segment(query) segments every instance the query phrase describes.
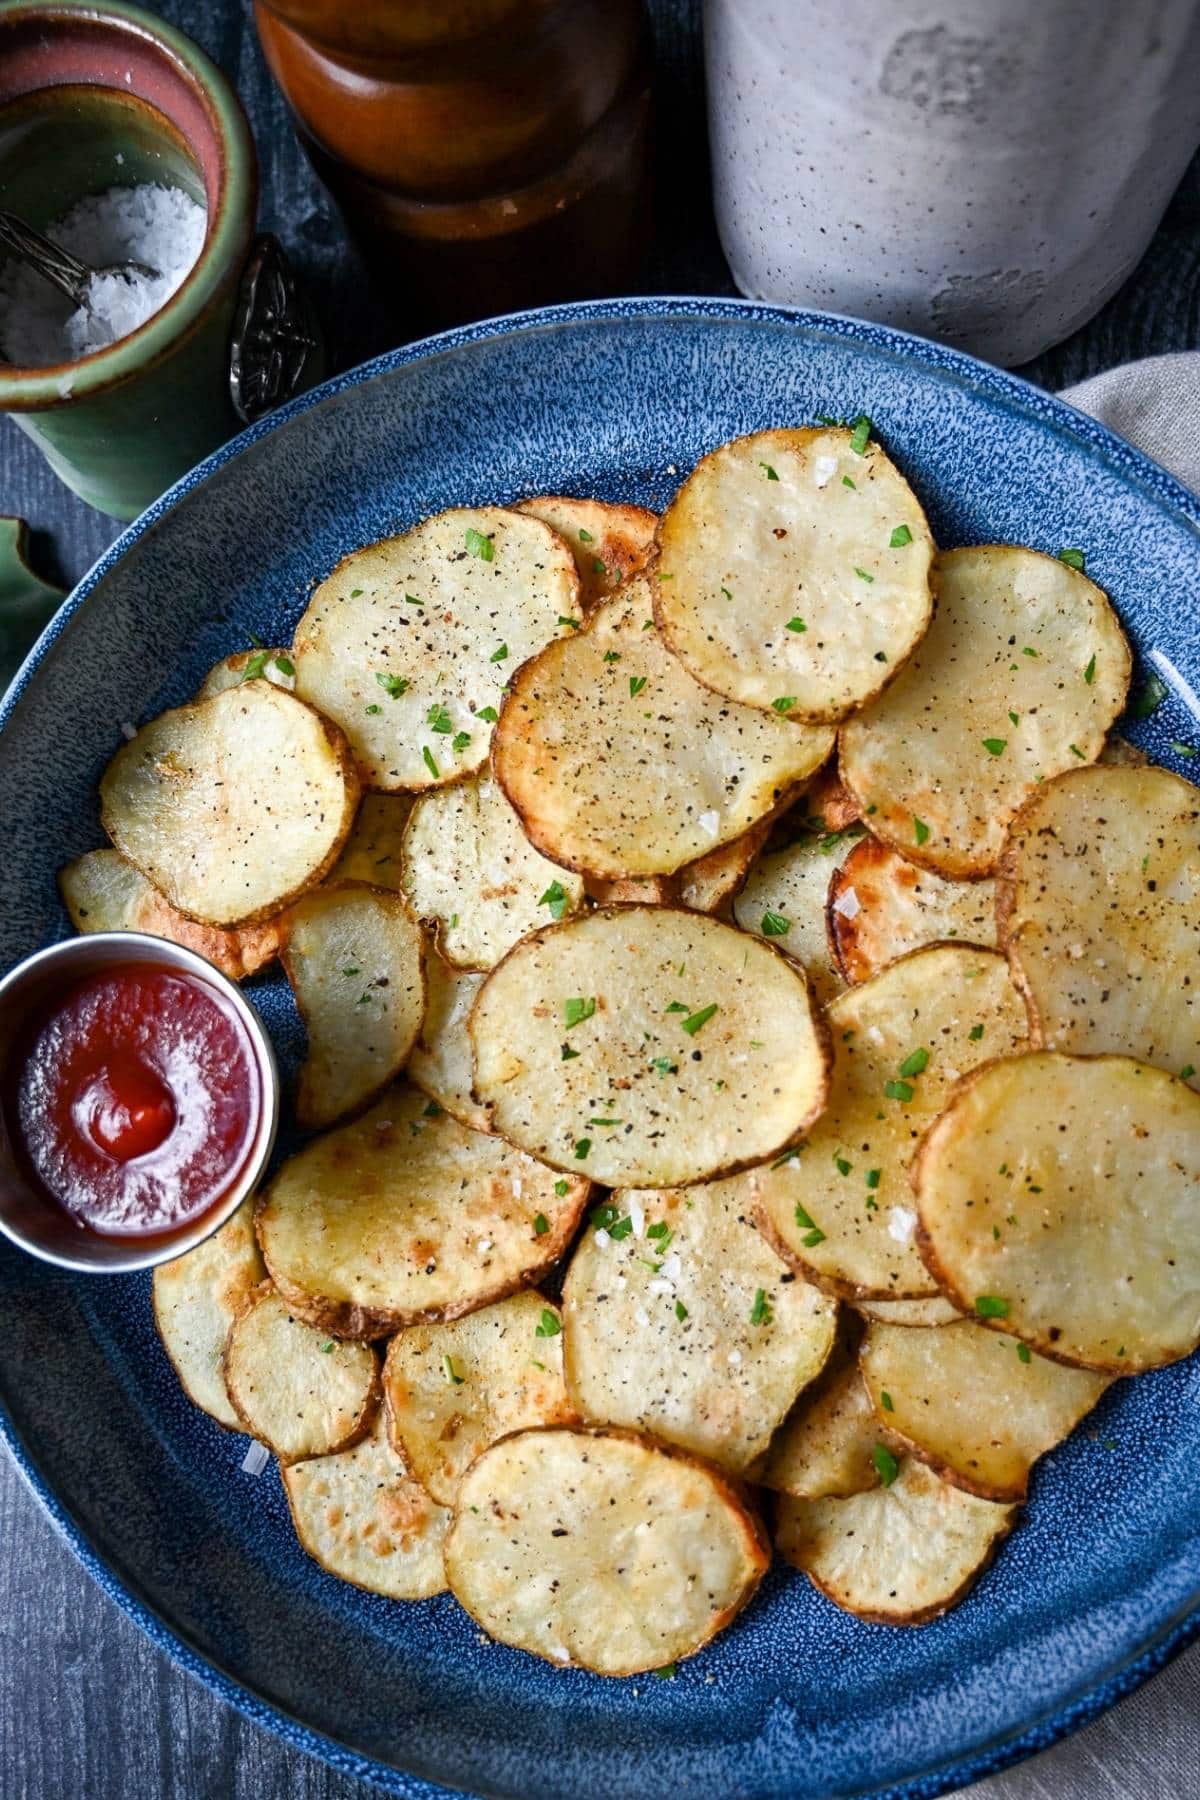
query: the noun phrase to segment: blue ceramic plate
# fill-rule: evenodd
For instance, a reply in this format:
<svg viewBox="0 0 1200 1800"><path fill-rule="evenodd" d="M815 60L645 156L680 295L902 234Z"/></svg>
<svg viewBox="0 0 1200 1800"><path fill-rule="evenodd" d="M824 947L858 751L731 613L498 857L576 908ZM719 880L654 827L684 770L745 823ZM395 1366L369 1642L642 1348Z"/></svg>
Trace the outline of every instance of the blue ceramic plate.
<svg viewBox="0 0 1200 1800"><path fill-rule="evenodd" d="M147 1279L60 1276L5 1246L0 1251L4 1432L31 1481L88 1566L159 1644L233 1703L302 1746L401 1795L429 1797L448 1787L575 1800L681 1792L704 1798L939 1793L1069 1732L1153 1671L1200 1627L1200 1365L1196 1360L1114 1388L1087 1427L1039 1467L1026 1518L968 1601L943 1621L913 1632L865 1625L836 1610L797 1575L775 1571L749 1612L673 1680L600 1681L486 1643L449 1596L405 1607L364 1594L320 1572L295 1543L276 1476L240 1472L246 1441L224 1433L184 1399L152 1330ZM100 841L94 788L121 728L191 694L209 663L255 634L268 643L287 640L310 583L349 550L446 506L562 490L662 506L697 457L725 438L764 426L866 412L917 490L942 544L996 540L1086 550L1089 571L1114 597L1147 671L1200 681L1200 508L1171 478L1083 417L1014 379L919 340L855 323L724 302L636 301L549 311L457 332L391 355L308 396L212 458L133 526L86 579L43 637L0 713L0 783L6 818L0 960L4 965L65 931L53 881L58 865ZM1186 772L1170 741L1200 741L1179 689L1133 737ZM294 1066L296 1030L278 978L251 989Z"/></svg>

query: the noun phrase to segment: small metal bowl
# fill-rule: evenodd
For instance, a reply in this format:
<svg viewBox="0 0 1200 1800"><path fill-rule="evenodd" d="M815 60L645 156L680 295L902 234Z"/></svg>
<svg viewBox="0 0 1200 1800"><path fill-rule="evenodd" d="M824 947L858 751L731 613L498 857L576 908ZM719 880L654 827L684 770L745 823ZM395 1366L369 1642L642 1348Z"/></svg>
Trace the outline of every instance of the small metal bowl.
<svg viewBox="0 0 1200 1800"><path fill-rule="evenodd" d="M32 1187L17 1164L4 1122L0 1117L0 1234L44 1262L81 1272L112 1274L145 1269L178 1257L219 1229L260 1182L274 1147L280 1108L280 1084L274 1052L264 1025L235 985L204 958L194 952L150 935L115 931L67 939L26 958L0 980L0 1074L6 1074L15 1043L47 1001L78 980L118 965L150 964L186 974L207 985L232 1009L246 1031L259 1081L261 1105L257 1130L242 1173L226 1198L188 1227L140 1242L134 1237L107 1237L77 1225L66 1212Z"/></svg>

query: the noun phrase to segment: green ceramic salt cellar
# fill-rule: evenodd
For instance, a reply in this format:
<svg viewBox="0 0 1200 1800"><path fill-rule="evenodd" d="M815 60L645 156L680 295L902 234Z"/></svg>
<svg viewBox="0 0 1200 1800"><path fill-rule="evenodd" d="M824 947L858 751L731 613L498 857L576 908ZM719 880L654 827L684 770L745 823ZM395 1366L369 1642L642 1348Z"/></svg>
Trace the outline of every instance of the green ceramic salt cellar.
<svg viewBox="0 0 1200 1800"><path fill-rule="evenodd" d="M240 426L230 398L230 338L244 264L254 236L258 176L253 143L239 101L216 66L186 35L122 0L0 0L0 204L44 232L79 199L117 185L156 182L179 187L207 208L206 234L198 261L163 308L125 338L75 361L44 368L20 368L0 360L0 406L38 443L55 471L81 498L117 519L130 519Z"/></svg>

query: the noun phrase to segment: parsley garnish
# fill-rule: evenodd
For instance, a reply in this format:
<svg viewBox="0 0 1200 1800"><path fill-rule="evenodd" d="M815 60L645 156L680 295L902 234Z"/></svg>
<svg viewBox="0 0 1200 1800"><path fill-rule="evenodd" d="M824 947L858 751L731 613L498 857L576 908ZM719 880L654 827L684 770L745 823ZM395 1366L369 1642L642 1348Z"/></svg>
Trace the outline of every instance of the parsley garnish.
<svg viewBox="0 0 1200 1800"><path fill-rule="evenodd" d="M982 1318L1003 1318L1009 1316L1009 1300L998 1296L983 1294L976 1297L974 1304L976 1314Z"/></svg>
<svg viewBox="0 0 1200 1800"><path fill-rule="evenodd" d="M1068 747L1073 755L1080 760L1086 760L1082 751L1072 742Z"/></svg>
<svg viewBox="0 0 1200 1800"><path fill-rule="evenodd" d="M582 1160L586 1158L590 1151L591 1147L591 1140L587 1138L581 1138L575 1142L573 1152L575 1159Z"/></svg>
<svg viewBox="0 0 1200 1800"><path fill-rule="evenodd" d="M535 1329L535 1337L546 1339L559 1335L561 1331L561 1323L554 1313L545 1307L542 1312L539 1325Z"/></svg>
<svg viewBox="0 0 1200 1800"><path fill-rule="evenodd" d="M426 767L435 779L440 779L440 771L431 751L429 747L426 745L422 747L422 756Z"/></svg>
<svg viewBox="0 0 1200 1800"><path fill-rule="evenodd" d="M681 1021L682 1029L690 1036L695 1036L701 1029L719 1010L717 1003L710 1003Z"/></svg>
<svg viewBox="0 0 1200 1800"><path fill-rule="evenodd" d="M882 1390L880 1398L883 1409L888 1412L894 1412L894 1404L890 1395L886 1390Z"/></svg>
<svg viewBox="0 0 1200 1800"><path fill-rule="evenodd" d="M1031 658L1037 658L1039 654L1035 648L1027 646L1022 648L1022 654Z"/></svg>
<svg viewBox="0 0 1200 1800"><path fill-rule="evenodd" d="M984 1027L982 1023L978 1023L971 1028L968 1035L970 1040L976 1042L980 1040L984 1033Z"/></svg>
<svg viewBox="0 0 1200 1800"><path fill-rule="evenodd" d="M1085 559L1084 552L1077 548L1060 548L1057 553L1057 558L1068 566L1080 572L1085 570Z"/></svg>
<svg viewBox="0 0 1200 1800"><path fill-rule="evenodd" d="M901 1077L917 1076L924 1072L929 1063L929 1051L923 1047L918 1047L900 1064L898 1072Z"/></svg>
<svg viewBox="0 0 1200 1800"><path fill-rule="evenodd" d="M538 906L547 905L554 921L561 921L568 905L568 897L560 882L556 878L538 899Z"/></svg>
<svg viewBox="0 0 1200 1800"><path fill-rule="evenodd" d="M1192 1079L1196 1073L1194 1065L1188 1063L1179 1072L1180 1079L1187 1081Z"/></svg>
<svg viewBox="0 0 1200 1800"><path fill-rule="evenodd" d="M445 705L435 702L427 712L426 721L436 733L448 735L453 731L453 725L448 710Z"/></svg>
<svg viewBox="0 0 1200 1800"><path fill-rule="evenodd" d="M798 617L794 617L787 622L785 629L791 632L799 634L807 631L807 626L805 622Z"/></svg>
<svg viewBox="0 0 1200 1800"><path fill-rule="evenodd" d="M376 703L371 703L366 706L365 710L368 715L374 715L379 714L382 710L381 706Z"/></svg>
<svg viewBox="0 0 1200 1800"><path fill-rule="evenodd" d="M555 1194L560 1198L565 1196L568 1190L569 1184L565 1177L555 1181L554 1188Z"/></svg>
<svg viewBox="0 0 1200 1800"><path fill-rule="evenodd" d="M454 754L461 754L469 745L471 741L470 734L464 731L461 731L454 736L452 743L452 750Z"/></svg>
<svg viewBox="0 0 1200 1800"><path fill-rule="evenodd" d="M872 1452L872 1461L884 1487L890 1487L898 1477L899 1465L896 1458L885 1445L877 1442Z"/></svg>
<svg viewBox="0 0 1200 1800"><path fill-rule="evenodd" d="M415 606L419 612L425 612L425 602L422 600L418 600L416 594L405 594L404 598L408 602L409 606Z"/></svg>
<svg viewBox="0 0 1200 1800"><path fill-rule="evenodd" d="M607 1128L614 1128L622 1125L623 1121L617 1118L603 1117L592 1117L587 1122L590 1127Z"/></svg>
<svg viewBox="0 0 1200 1800"><path fill-rule="evenodd" d="M631 697L636 697L646 686L647 678L639 676L631 676L629 679L629 691Z"/></svg>
<svg viewBox="0 0 1200 1800"><path fill-rule="evenodd" d="M653 1671L655 1679L667 1680L674 1679L677 1671L677 1665L674 1663L669 1663Z"/></svg>
<svg viewBox="0 0 1200 1800"><path fill-rule="evenodd" d="M853 452L861 456L865 453L870 437L872 427L870 418L865 415L859 415L854 424L850 441L850 447Z"/></svg>
<svg viewBox="0 0 1200 1800"><path fill-rule="evenodd" d="M1027 1364L1031 1362L1031 1353L1029 1347L1023 1343L1018 1343L1017 1348L1017 1355L1019 1360L1023 1363Z"/></svg>
<svg viewBox="0 0 1200 1800"><path fill-rule="evenodd" d="M765 462L760 461L759 466L765 470L766 474L767 481L778 481L778 476L776 471L772 466Z"/></svg>
<svg viewBox="0 0 1200 1800"><path fill-rule="evenodd" d="M1140 720L1147 718L1155 712L1167 696L1169 691L1165 683L1156 675L1151 674L1147 680L1141 692L1129 709L1133 717Z"/></svg>
<svg viewBox="0 0 1200 1800"><path fill-rule="evenodd" d="M921 846L927 841L930 835L930 827L915 815L913 815L914 838L917 845Z"/></svg>
<svg viewBox="0 0 1200 1800"><path fill-rule="evenodd" d="M578 532L578 536L581 542L589 543L594 541L593 535L584 528L581 527Z"/></svg>
<svg viewBox="0 0 1200 1800"><path fill-rule="evenodd" d="M489 723L495 723L498 719L498 713L496 709L490 705L481 708L477 716L481 721Z"/></svg>
<svg viewBox="0 0 1200 1800"><path fill-rule="evenodd" d="M879 1186L881 1178L882 1169L877 1168L867 1171L865 1179L867 1188L871 1190L876 1190Z"/></svg>
<svg viewBox="0 0 1200 1800"><path fill-rule="evenodd" d="M596 575L602 577L606 577L608 572L603 561L598 558L592 558L592 572Z"/></svg>
<svg viewBox="0 0 1200 1800"><path fill-rule="evenodd" d="M341 972L346 977L353 977L358 975L361 971L359 966L349 965L344 967Z"/></svg>
<svg viewBox="0 0 1200 1800"><path fill-rule="evenodd" d="M1019 715L1014 711L1010 710L1008 714L1010 722L1013 726L1017 726L1019 723Z"/></svg>
<svg viewBox="0 0 1200 1800"><path fill-rule="evenodd" d="M893 529L888 546L894 548L904 547L912 542L912 534L908 524L902 524Z"/></svg>
<svg viewBox="0 0 1200 1800"><path fill-rule="evenodd" d="M914 1091L910 1084L905 1081L889 1080L884 1087L884 1093L887 1098L906 1103L912 1100Z"/></svg>
<svg viewBox="0 0 1200 1800"><path fill-rule="evenodd" d="M856 490L856 484L849 476L843 475L842 480L842 485L847 488Z"/></svg>
<svg viewBox="0 0 1200 1800"><path fill-rule="evenodd" d="M484 562L492 562L494 558L494 546L491 538L474 528L467 528L465 536L466 550Z"/></svg>
<svg viewBox="0 0 1200 1800"><path fill-rule="evenodd" d="M689 1009L685 1003L678 1001L674 1001L669 1003L665 1010L668 1014L681 1013L688 1013Z"/></svg>
<svg viewBox="0 0 1200 1800"><path fill-rule="evenodd" d="M334 1350L335 1346L334 1340L330 1339L321 1346L322 1353L329 1354Z"/></svg>
<svg viewBox="0 0 1200 1800"><path fill-rule="evenodd" d="M790 922L784 915L771 911L766 911L763 916L761 924L761 930L764 937L777 937L787 934L790 929Z"/></svg>
<svg viewBox="0 0 1200 1800"><path fill-rule="evenodd" d="M1194 759L1198 753L1195 747L1179 741L1172 741L1169 746L1172 751L1185 759Z"/></svg>
<svg viewBox="0 0 1200 1800"><path fill-rule="evenodd" d="M592 1018L596 1009L596 997L570 997L564 1003L564 1015L566 1028L570 1029L577 1024Z"/></svg>
<svg viewBox="0 0 1200 1800"><path fill-rule="evenodd" d="M604 655L603 661L608 664L621 660L621 653L612 650L608 650Z"/></svg>
<svg viewBox="0 0 1200 1800"><path fill-rule="evenodd" d="M857 576L869 584L874 582L875 577L860 567L856 566L855 571Z"/></svg>
<svg viewBox="0 0 1200 1800"><path fill-rule="evenodd" d="M839 1154L835 1154L833 1158L834 1163L842 1177L848 1177L852 1170L853 1165L849 1161Z"/></svg>
<svg viewBox="0 0 1200 1800"><path fill-rule="evenodd" d="M355 598L360 597L364 591L360 588L356 588L350 591L350 596L348 597Z"/></svg>
<svg viewBox="0 0 1200 1800"><path fill-rule="evenodd" d="M264 649L249 658L241 677L241 681L244 682L261 677L270 653Z"/></svg>
<svg viewBox="0 0 1200 1800"><path fill-rule="evenodd" d="M984 747L991 756L998 757L1003 753L1007 745L1007 739L994 737L981 740Z"/></svg>
<svg viewBox="0 0 1200 1800"><path fill-rule="evenodd" d="M773 699L771 703L772 708L781 714L786 712L792 708L796 703L796 697L792 696L783 696Z"/></svg>
<svg viewBox="0 0 1200 1800"><path fill-rule="evenodd" d="M491 655L489 661L494 664L506 660L509 654L507 643L501 643Z"/></svg>
<svg viewBox="0 0 1200 1800"><path fill-rule="evenodd" d="M391 698L397 698L401 696L407 691L409 684L407 679L381 671L376 671L375 678L377 683Z"/></svg>
<svg viewBox="0 0 1200 1800"><path fill-rule="evenodd" d="M451 1354L445 1354L442 1359L444 1378L449 1385L463 1385L464 1378L456 1371Z"/></svg>
<svg viewBox="0 0 1200 1800"><path fill-rule="evenodd" d="M568 627L573 630L579 629L579 621L571 617L564 615L559 615L556 621L558 625Z"/></svg>
<svg viewBox="0 0 1200 1800"><path fill-rule="evenodd" d="M1096 670L1096 657L1094 653L1090 659L1083 672L1085 683L1089 686L1093 684Z"/></svg>
<svg viewBox="0 0 1200 1800"><path fill-rule="evenodd" d="M676 1300L674 1309L677 1319L681 1322L685 1321L688 1316L688 1310L681 1301Z"/></svg>
<svg viewBox="0 0 1200 1800"><path fill-rule="evenodd" d="M825 1240L826 1235L816 1224L803 1206L798 1202L795 1207L795 1222L806 1234L802 1240L804 1247L814 1247Z"/></svg>
<svg viewBox="0 0 1200 1800"><path fill-rule="evenodd" d="M753 1306L749 1316L749 1323L756 1325L770 1325L773 1321L773 1310L769 1303L764 1289L760 1288L756 1290Z"/></svg>
<svg viewBox="0 0 1200 1800"><path fill-rule="evenodd" d="M546 1235L549 1231L549 1222L544 1214L539 1212L535 1217L533 1223L533 1228L536 1236Z"/></svg>
<svg viewBox="0 0 1200 1800"><path fill-rule="evenodd" d="M673 1064L668 1057L660 1057L651 1060L650 1066L663 1076L677 1072L677 1065Z"/></svg>

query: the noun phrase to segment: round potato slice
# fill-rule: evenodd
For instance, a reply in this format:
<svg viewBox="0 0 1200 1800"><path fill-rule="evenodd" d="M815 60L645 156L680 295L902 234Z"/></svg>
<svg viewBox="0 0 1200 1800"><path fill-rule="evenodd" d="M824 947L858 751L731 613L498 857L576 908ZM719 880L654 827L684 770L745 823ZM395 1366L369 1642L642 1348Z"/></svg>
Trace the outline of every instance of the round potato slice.
<svg viewBox="0 0 1200 1800"><path fill-rule="evenodd" d="M666 907L633 907L595 912L524 938L486 979L470 1017L478 1099L491 1106L495 1129L540 1160L612 1186L676 1186L747 1166L775 1153L809 1125L823 1107L827 1089L827 1039L802 975L771 949L706 916Z"/></svg>
<svg viewBox="0 0 1200 1800"><path fill-rule="evenodd" d="M980 1498L946 1482L918 1460L905 1459L892 1483L847 1498L781 1499L776 1530L776 1547L784 1558L807 1575L814 1586L841 1608L865 1620L888 1625L920 1625L938 1617L963 1599L1017 1519L1017 1508Z"/></svg>
<svg viewBox="0 0 1200 1800"><path fill-rule="evenodd" d="M539 926L578 910L584 899L583 880L544 858L530 842L501 787L485 773L453 787L425 795L414 805L404 837L404 890L415 913L436 936L438 947L448 962L462 969L489 970L519 939Z"/></svg>
<svg viewBox="0 0 1200 1800"><path fill-rule="evenodd" d="M59 885L70 919L80 933L131 931L155 936L198 952L236 982L246 978L275 958L284 938L284 916L245 926L229 928L200 925L173 908L143 875L113 849L90 851L59 872Z"/></svg>
<svg viewBox="0 0 1200 1800"><path fill-rule="evenodd" d="M1099 766L1067 773L1040 788L1012 823L997 885L1000 937L1030 1010L1032 1038L1041 1047L1076 1053L1121 1052L1200 1083L1200 789L1159 767Z"/></svg>
<svg viewBox="0 0 1200 1800"><path fill-rule="evenodd" d="M444 1591L446 1585L442 1549L451 1514L431 1500L389 1445L381 1411L370 1433L351 1449L284 1467L281 1476L297 1536L305 1551L328 1572L349 1583L391 1599L416 1601Z"/></svg>
<svg viewBox="0 0 1200 1800"><path fill-rule="evenodd" d="M347 1337L375 1337L412 1324L459 1317L528 1284L560 1258L575 1229L590 1190L585 1178L564 1179L498 1140L465 1127L416 1090L399 1085L362 1118L314 1141L284 1164L258 1203L256 1226L266 1264L293 1314Z"/></svg>
<svg viewBox="0 0 1200 1800"><path fill-rule="evenodd" d="M425 998L421 933L398 894L360 884L343 884L306 897L293 910L283 962L308 1034L308 1053L300 1074L296 1100L297 1120L307 1127L324 1127L362 1107L394 1079L409 1057L424 1017Z"/></svg>
<svg viewBox="0 0 1200 1800"><path fill-rule="evenodd" d="M254 680L200 702L165 712L141 728L114 756L100 782L102 824L116 848L148 878L172 906L202 923L233 926L264 919L321 881L336 860L353 821L360 789L345 739L338 728L300 700L263 680Z"/></svg>
<svg viewBox="0 0 1200 1800"><path fill-rule="evenodd" d="M271 1282L265 1281L252 1293L231 1327L224 1355L224 1375L227 1394L244 1428L286 1462L331 1454L356 1442L370 1427L379 1400L378 1367L374 1350L365 1344L334 1341L324 1332L293 1318Z"/></svg>
<svg viewBox="0 0 1200 1800"><path fill-rule="evenodd" d="M535 1291L523 1291L450 1323L410 1326L391 1338L384 1367L384 1389L391 1440L398 1454L434 1500L452 1507L463 1476L479 1454L503 1435L537 1426L576 1422L564 1388L560 1312Z"/></svg>
<svg viewBox="0 0 1200 1800"><path fill-rule="evenodd" d="M828 935L840 970L847 983L858 984L909 951L937 941L954 940L985 947L995 947L995 889L993 881L946 881L931 871L916 867L893 848L869 836L859 841L833 874L828 894Z"/></svg>
<svg viewBox="0 0 1200 1800"><path fill-rule="evenodd" d="M1016 546L992 545L947 551L938 560L936 617L920 649L885 696L842 729L839 745L841 773L877 835L896 846L905 857L950 879L974 879L994 872L1010 819L1042 780L1100 756L1108 729L1123 707L1132 667L1129 648L1108 597L1084 575L1056 558Z"/></svg>
<svg viewBox="0 0 1200 1800"><path fill-rule="evenodd" d="M589 1421L634 1427L699 1454L735 1473L743 1473L763 1451L801 1389L822 1370L834 1342L837 1304L792 1275L755 1230L744 1177L678 1191L619 1190L595 1215L570 1264L563 1292L564 1359L568 1392L579 1413Z"/></svg>
<svg viewBox="0 0 1200 1800"><path fill-rule="evenodd" d="M943 1113L925 1134L913 1166L921 1252L940 1285L960 1307L1057 1360L1117 1376L1186 1357L1200 1342L1200 1243L1194 1226L1200 1201L1200 1094L1161 1071L1123 1057L1082 1058L1041 1051L983 1067L959 1085Z"/></svg>
<svg viewBox="0 0 1200 1800"><path fill-rule="evenodd" d="M226 1392L223 1363L225 1347L234 1320L267 1273L254 1234L252 1201L246 1200L218 1231L184 1255L154 1268L152 1283L153 1314L160 1339L188 1397L223 1426L240 1431L243 1425Z"/></svg>
<svg viewBox="0 0 1200 1800"><path fill-rule="evenodd" d="M937 1328L958 1321L963 1315L943 1294L920 1299L892 1300L856 1299L854 1309L868 1320L876 1320L883 1324L915 1329Z"/></svg>
<svg viewBox="0 0 1200 1800"><path fill-rule="evenodd" d="M742 834L773 811L826 758L831 734L722 701L694 681L653 630L650 588L639 576L571 639L552 644L514 676L496 728L492 766L534 844L561 865L607 879L671 873Z"/></svg>
<svg viewBox="0 0 1200 1800"><path fill-rule="evenodd" d="M863 1381L879 1420L909 1451L955 1485L981 1497L999 1501L1025 1499L1031 1468L1040 1456L1064 1439L1096 1404L1110 1383L1106 1376L1066 1366L1032 1353L1026 1345L965 1318L936 1331L915 1331L897 1325L871 1324L859 1350Z"/></svg>
<svg viewBox="0 0 1200 1800"><path fill-rule="evenodd" d="M890 1435L879 1426L854 1354L839 1340L821 1377L800 1399L774 1439L766 1463L756 1476L762 1486L800 1498L843 1497L867 1490L881 1482L876 1453L879 1446L889 1447Z"/></svg>
<svg viewBox="0 0 1200 1800"><path fill-rule="evenodd" d="M475 1131L488 1132L491 1128L490 1110L477 1102L473 1094L474 1066L467 1021L484 977L481 973L450 968L433 946L428 946L425 960L426 1010L418 1041L408 1060L408 1077L455 1118Z"/></svg>
<svg viewBox="0 0 1200 1800"><path fill-rule="evenodd" d="M804 968L817 998L827 1004L844 986L832 956L827 929L827 901L831 880L862 831L854 824L843 830L814 832L805 825L800 826L791 841L765 852L754 864L732 907L737 925L773 942L784 954Z"/></svg>
<svg viewBox="0 0 1200 1800"><path fill-rule="evenodd" d="M387 791L420 790L452 782L481 768L487 760L495 709L513 671L552 638L582 621L578 580L570 549L539 519L494 507L450 510L345 558L316 589L297 629L293 649L298 693L344 727L366 786Z"/></svg>
<svg viewBox="0 0 1200 1800"><path fill-rule="evenodd" d="M409 794L366 793L362 796L353 826L337 862L328 879L330 885L343 881L364 882L374 886L399 891L401 887L403 834L414 802Z"/></svg>
<svg viewBox="0 0 1200 1800"><path fill-rule="evenodd" d="M771 821L766 819L738 838L684 867L677 878L679 903L690 909L711 914L721 911L743 882L751 866L770 835Z"/></svg>
<svg viewBox="0 0 1200 1800"><path fill-rule="evenodd" d="M626 579L644 567L653 549L658 520L657 514L638 506L550 495L523 500L514 509L541 519L567 541L576 562L584 611L590 613Z"/></svg>
<svg viewBox="0 0 1200 1800"><path fill-rule="evenodd" d="M239 686L245 681L262 678L287 691L295 691L295 669L287 652L281 648L267 648L255 647L233 653L223 658L209 671L195 697L199 701Z"/></svg>
<svg viewBox="0 0 1200 1800"><path fill-rule="evenodd" d="M810 427L763 432L729 442L703 457L662 518L655 607L666 642L696 679L732 700L811 722L836 722L881 692L922 639L932 614L930 574L934 545L921 505L883 449L842 428Z"/></svg>
<svg viewBox="0 0 1200 1800"><path fill-rule="evenodd" d="M999 953L942 945L911 954L829 1004L828 1020L835 1051L829 1104L801 1147L751 1175L759 1225L775 1248L802 1275L843 1298L916 1298L935 1294L938 1286L922 1261L914 1238L917 1216L908 1177L917 1137L940 1111L959 1076L988 1057L1016 1052L1026 1043L1024 1009Z"/></svg>
<svg viewBox="0 0 1200 1800"><path fill-rule="evenodd" d="M664 1666L693 1654L725 1627L750 1598L770 1560L759 1526L732 1489L709 1467L631 1433L553 1428L512 1435L489 1448L466 1473L445 1550L446 1572L454 1595L490 1636L561 1665L583 1667L602 1675L625 1676Z"/></svg>

